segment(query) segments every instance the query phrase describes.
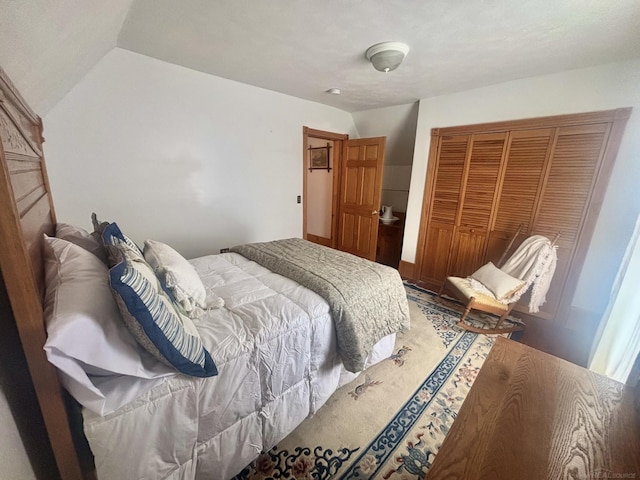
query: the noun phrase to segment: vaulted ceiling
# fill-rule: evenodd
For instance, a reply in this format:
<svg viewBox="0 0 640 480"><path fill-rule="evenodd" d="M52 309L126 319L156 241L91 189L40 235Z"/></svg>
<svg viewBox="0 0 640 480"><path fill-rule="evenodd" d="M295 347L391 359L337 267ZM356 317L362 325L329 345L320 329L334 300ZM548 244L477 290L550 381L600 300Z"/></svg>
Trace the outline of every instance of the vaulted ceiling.
<svg viewBox="0 0 640 480"><path fill-rule="evenodd" d="M270 0L81 0L0 0L0 63L39 113L45 114L112 48L119 47L211 74L340 108L351 112L414 102L419 99L516 79L640 57L640 2L636 0L530 0L523 2L504 0ZM395 71L386 74L375 71L364 55L369 46L385 40L406 42L411 49L404 63ZM328 88L341 88L339 97L325 92Z"/></svg>

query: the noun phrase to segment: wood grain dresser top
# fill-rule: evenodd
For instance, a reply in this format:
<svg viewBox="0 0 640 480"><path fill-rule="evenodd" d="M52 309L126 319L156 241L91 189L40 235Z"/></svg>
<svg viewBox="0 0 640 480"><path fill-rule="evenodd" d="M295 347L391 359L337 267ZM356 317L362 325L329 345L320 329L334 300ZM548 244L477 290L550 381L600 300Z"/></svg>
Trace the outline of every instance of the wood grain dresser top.
<svg viewBox="0 0 640 480"><path fill-rule="evenodd" d="M470 391L427 476L427 480L446 479L507 479L511 480L640 478L640 413L634 409L633 389L601 375L516 342L499 337L491 351Z"/></svg>

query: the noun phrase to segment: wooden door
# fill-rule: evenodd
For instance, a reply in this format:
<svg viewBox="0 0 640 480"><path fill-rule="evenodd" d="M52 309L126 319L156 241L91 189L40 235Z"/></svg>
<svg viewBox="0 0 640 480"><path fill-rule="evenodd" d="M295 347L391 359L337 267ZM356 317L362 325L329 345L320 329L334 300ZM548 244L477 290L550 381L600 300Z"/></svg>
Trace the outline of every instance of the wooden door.
<svg viewBox="0 0 640 480"><path fill-rule="evenodd" d="M505 153L505 159L499 182L499 196L496 206L496 213L493 220L487 248L487 253L485 261L497 262L509 244L514 234L522 224L521 240L530 235L533 230L533 219L548 166L554 130L548 128L510 132ZM514 247L520 244L520 238L514 242Z"/></svg>
<svg viewBox="0 0 640 480"><path fill-rule="evenodd" d="M350 140L344 142L343 161L341 171L341 186L340 190L338 238L338 249L375 261L379 219L384 156L386 137L371 138Z"/></svg>
<svg viewBox="0 0 640 480"><path fill-rule="evenodd" d="M431 197L429 201L429 220L424 248L421 256L423 260L418 279L429 288L438 289L447 275L447 271L460 200L465 163L470 139L470 135L440 137L433 176L434 180Z"/></svg>
<svg viewBox="0 0 640 480"><path fill-rule="evenodd" d="M343 150L343 142L348 139L349 135L313 129L305 126L303 130L303 153L302 157L303 179L303 197L298 202L302 201L303 209L303 238L316 243L336 248L337 244L337 226L339 198L341 163L341 157ZM309 147L318 142L320 146L325 146L329 141L332 146L330 156L330 172L319 170L315 170L315 177L331 175L331 197L318 196L318 189L312 188L311 181L313 174L310 168L310 156ZM324 201L322 208L329 210L331 215L330 235L324 237L317 234L319 232L309 231L310 217L309 206Z"/></svg>
<svg viewBox="0 0 640 480"><path fill-rule="evenodd" d="M557 266L546 302L538 313L529 315L544 319L555 319L556 324L581 325L581 318L572 314L571 304L625 125L631 110L624 109L435 129L431 131L431 143L415 269L409 266L402 272L427 288L438 290L448 275L466 276L488 260L497 261L521 223L524 227L522 237L513 243L516 247L525 236L538 234L553 238L559 233ZM495 176L499 138L492 147L489 136L503 131L506 136L501 163ZM465 138L486 139L484 148L491 158L476 157L476 141L467 145ZM452 157L457 161L455 173L444 173L443 165L453 164ZM460 182L460 160L466 156L463 176ZM451 221L451 210L457 212L455 222ZM526 307L515 306L518 311L529 312ZM485 251L483 260L479 261L481 250Z"/></svg>
<svg viewBox="0 0 640 480"><path fill-rule="evenodd" d="M482 265L485 254L490 226L498 193L496 188L500 174L505 144L507 136L505 132L496 133L472 135L466 162L460 202L454 235L454 241L447 275L465 277L469 275Z"/></svg>
<svg viewBox="0 0 640 480"><path fill-rule="evenodd" d="M553 238L559 232L561 236L558 241L558 264L547 297L547 301L542 307L538 316L549 319L554 318L561 301L565 295L572 299L579 270L574 274L575 278L569 292L565 287L571 265L585 224L585 220L595 184L598 178L611 127L608 123L573 126L557 128L552 147L552 156L547 177L541 192L537 210L533 222L533 233Z"/></svg>

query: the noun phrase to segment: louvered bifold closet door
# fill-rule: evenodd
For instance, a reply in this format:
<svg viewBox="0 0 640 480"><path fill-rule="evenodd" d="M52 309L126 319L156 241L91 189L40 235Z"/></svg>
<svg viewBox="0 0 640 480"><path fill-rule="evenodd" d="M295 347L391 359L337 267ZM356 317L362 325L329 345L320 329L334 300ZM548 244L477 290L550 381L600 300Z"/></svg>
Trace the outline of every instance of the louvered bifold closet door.
<svg viewBox="0 0 640 480"><path fill-rule="evenodd" d="M593 188L598 176L610 132L610 123L557 128L552 148L552 156L533 226L533 233L553 238L557 232L561 234L558 244L558 265L548 294L546 303L538 316L545 318L554 318L563 294L569 270L591 198ZM572 295L574 291L565 293Z"/></svg>
<svg viewBox="0 0 640 480"><path fill-rule="evenodd" d="M522 239L531 233L539 195L542 188L547 167L554 133L555 129L536 129L534 130L513 131L509 134L501 178L498 183L499 193L493 225L490 232L487 250L486 261L498 262L518 228L522 225L521 235Z"/></svg>
<svg viewBox="0 0 640 480"><path fill-rule="evenodd" d="M584 316L572 303L626 123L631 113L630 107L620 109L470 125L464 125L432 129L423 213L414 270L409 264L404 270L423 287L439 290L448 276L468 276L488 261L498 261L520 225L524 227L519 238L513 242L512 250L516 248L526 236L539 234L553 239L559 232L557 268L540 313L528 312L528 296L515 309L532 317L552 320L559 325L582 325Z"/></svg>
<svg viewBox="0 0 640 480"><path fill-rule="evenodd" d="M470 135L439 137L437 164L434 171L434 183L430 203L429 225L426 236L425 247L422 253L423 262L419 277L421 281L433 288L439 288L446 275L460 200L465 163Z"/></svg>
<svg viewBox="0 0 640 480"><path fill-rule="evenodd" d="M506 142L507 134L503 133L479 134L471 136L470 154L465 165L461 203L454 233L454 242L447 274L451 276L467 276L474 272L482 263L485 256L489 230L492 221L494 208L497 198L498 191L497 186Z"/></svg>

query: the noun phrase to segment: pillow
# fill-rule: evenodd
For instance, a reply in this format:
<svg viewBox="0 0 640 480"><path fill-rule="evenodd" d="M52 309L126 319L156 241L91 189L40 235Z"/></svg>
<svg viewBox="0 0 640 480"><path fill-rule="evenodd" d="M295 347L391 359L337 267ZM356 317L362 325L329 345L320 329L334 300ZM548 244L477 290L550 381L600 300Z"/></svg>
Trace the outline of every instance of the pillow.
<svg viewBox="0 0 640 480"><path fill-rule="evenodd" d="M495 296L498 300L502 300L512 295L525 285L525 282L506 273L498 268L490 261L471 275L472 278L480 282L488 288Z"/></svg>
<svg viewBox="0 0 640 480"><path fill-rule="evenodd" d="M162 362L172 366L182 373L198 377L205 377L217 375L217 369L209 353L204 347L198 331L191 320L163 289L152 268L139 253L125 243L120 243L110 248L119 259L118 263L110 269L110 283L123 319L141 345Z"/></svg>
<svg viewBox="0 0 640 480"><path fill-rule="evenodd" d="M109 224L109 222L102 222L98 220L95 211L91 215L92 223L94 230L91 234L99 243L102 243L102 234L104 230Z"/></svg>
<svg viewBox="0 0 640 480"><path fill-rule="evenodd" d="M102 242L82 228L66 223L61 222L56 224L56 237L65 240L81 247L98 257L106 266L108 261L106 253L103 247Z"/></svg>
<svg viewBox="0 0 640 480"><path fill-rule="evenodd" d="M153 379L175 374L174 370L164 366L138 345L122 321L119 311L109 288L107 267L95 256L79 246L59 238L45 237L44 248L44 259L46 290L44 302L44 314L48 336L44 347L48 360L60 370L65 386L79 403L97 413L105 415L104 407L105 397L88 375L98 373L103 376L114 375L123 375L146 379Z"/></svg>
<svg viewBox="0 0 640 480"><path fill-rule="evenodd" d="M160 280L171 292L178 303L191 315L201 308L206 308L206 291L201 279L194 268L186 259L170 246L154 240L145 240L143 252L145 259L153 269Z"/></svg>
<svg viewBox="0 0 640 480"><path fill-rule="evenodd" d="M101 235L103 243L105 247L113 246L123 244L127 245L131 249L141 255L142 255L142 250L130 238L123 234L118 225L114 222L103 227ZM110 257L109 260L109 265L112 266L117 262ZM110 251L107 247L107 252L111 252Z"/></svg>

